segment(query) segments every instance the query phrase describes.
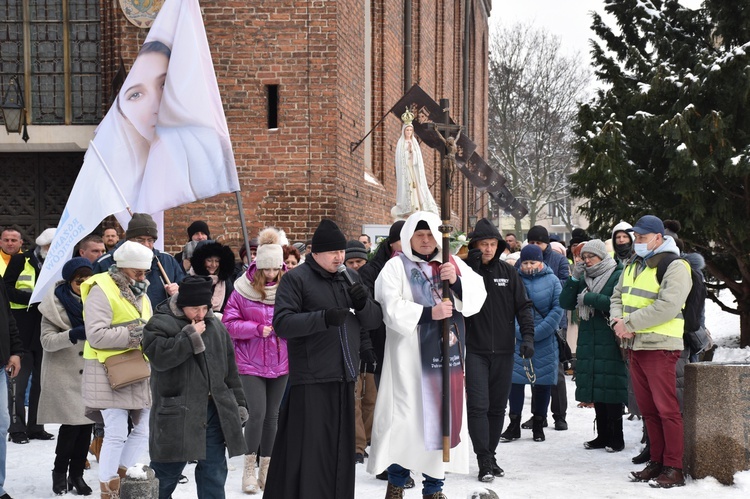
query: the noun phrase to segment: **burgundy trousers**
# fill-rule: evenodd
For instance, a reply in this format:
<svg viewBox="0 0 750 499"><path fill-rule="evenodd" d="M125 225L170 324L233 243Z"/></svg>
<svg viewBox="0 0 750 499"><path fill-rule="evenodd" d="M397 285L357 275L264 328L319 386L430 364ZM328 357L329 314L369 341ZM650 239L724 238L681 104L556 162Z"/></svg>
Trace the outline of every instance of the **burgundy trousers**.
<svg viewBox="0 0 750 499"><path fill-rule="evenodd" d="M637 403L645 422L650 442L650 459L666 466L682 469L684 444L683 438L683 421L676 393L676 378L675 367L681 351L653 350L630 351L630 371Z"/></svg>

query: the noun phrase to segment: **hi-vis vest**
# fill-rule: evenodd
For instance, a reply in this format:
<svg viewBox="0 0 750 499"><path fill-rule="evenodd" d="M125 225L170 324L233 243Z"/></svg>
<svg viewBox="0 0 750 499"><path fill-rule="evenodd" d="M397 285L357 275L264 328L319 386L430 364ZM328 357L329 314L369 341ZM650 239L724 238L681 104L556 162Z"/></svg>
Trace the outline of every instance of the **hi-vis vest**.
<svg viewBox="0 0 750 499"><path fill-rule="evenodd" d="M121 292L112 278L105 272L93 276L81 284L81 297L84 304L90 291L97 284L105 294L108 300L113 314L111 327L123 326L132 323L139 323L144 324L148 321L152 314L150 302L145 292L141 297L142 314L129 302L121 296ZM87 340L84 344L83 358L88 359L96 359L103 363L109 357L120 354L133 349L99 349L92 347Z"/></svg>
<svg viewBox="0 0 750 499"><path fill-rule="evenodd" d="M24 267L17 279L14 287L19 290L27 290L31 293L34 289L36 278L36 270L30 262L28 256L25 260ZM26 309L30 306L27 304L20 304L12 302L10 304L11 309Z"/></svg>
<svg viewBox="0 0 750 499"><path fill-rule="evenodd" d="M634 280L635 268L638 263L627 266L623 273L622 298L623 315L626 316L635 311L650 305L656 300L660 289L660 285L656 278L657 268L646 267ZM636 331L636 333L657 333L672 337L683 338L684 320L681 310L676 317L664 323L641 330Z"/></svg>

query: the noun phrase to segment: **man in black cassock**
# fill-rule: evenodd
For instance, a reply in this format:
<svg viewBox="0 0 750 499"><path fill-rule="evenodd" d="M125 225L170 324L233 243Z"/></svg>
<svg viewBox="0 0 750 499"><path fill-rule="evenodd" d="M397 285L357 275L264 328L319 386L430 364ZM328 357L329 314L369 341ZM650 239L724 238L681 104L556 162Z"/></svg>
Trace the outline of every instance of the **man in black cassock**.
<svg viewBox="0 0 750 499"><path fill-rule="evenodd" d="M336 271L345 259L346 238L333 221L323 219L313 235L311 256L303 264L284 275L280 282L276 297L273 326L278 336L287 339L290 374L289 380L290 388L286 405L281 410L278 429L264 493L264 499L293 499L306 498L349 499L354 498L355 460L354 385L358 371L361 331L376 329L383 322L380 306L360 282L356 271L345 269L355 285L350 285L343 274ZM361 340L370 341L366 334Z"/></svg>

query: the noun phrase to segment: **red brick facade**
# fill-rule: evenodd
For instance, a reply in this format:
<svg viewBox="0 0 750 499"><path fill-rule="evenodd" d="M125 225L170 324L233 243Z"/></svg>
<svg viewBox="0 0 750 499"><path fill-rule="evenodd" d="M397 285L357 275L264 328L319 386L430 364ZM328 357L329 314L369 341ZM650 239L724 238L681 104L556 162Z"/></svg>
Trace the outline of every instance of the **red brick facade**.
<svg viewBox="0 0 750 499"><path fill-rule="evenodd" d="M356 237L364 224L391 223L390 209L395 203L394 153L401 123L391 115L372 133L372 167L366 167L364 145L350 154L350 145L366 134L365 106L370 106L373 126L404 93L404 0L370 0L371 44L365 40L365 5L361 0L267 0L263 1L229 0L201 3L207 34L235 153L247 225L252 237L264 226L274 225L285 230L291 241L307 239L323 217L334 219L349 237ZM489 0L412 0L412 56L411 79L436 99L450 98L452 118L463 125L463 41L466 3L471 9L468 134L478 145L479 154L486 153L487 121L487 61ZM165 250L175 252L186 240L185 227L194 219L207 219L214 236L222 234L236 247L242 235L234 195L224 195L168 211L165 217ZM122 57L128 69L148 31L129 24L114 2L102 2L104 82L111 82ZM452 201L454 226L465 231L468 215L484 203L474 203L475 191L465 186L463 177L457 172ZM278 85L279 107L277 130L267 128L267 85ZM438 173L439 155L422 145L430 185ZM365 93L365 68L366 50L371 58L372 96L367 100ZM431 189L439 200L439 183ZM365 170L378 182L366 181Z"/></svg>

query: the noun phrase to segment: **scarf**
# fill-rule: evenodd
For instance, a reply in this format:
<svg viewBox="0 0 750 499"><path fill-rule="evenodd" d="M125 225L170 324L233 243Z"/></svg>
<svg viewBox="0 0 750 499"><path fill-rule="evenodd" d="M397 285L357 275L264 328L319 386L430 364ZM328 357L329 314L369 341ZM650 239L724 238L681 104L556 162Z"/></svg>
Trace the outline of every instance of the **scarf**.
<svg viewBox="0 0 750 499"><path fill-rule="evenodd" d="M54 289L55 296L59 300L66 312L71 324L71 329L84 324L83 317L83 307L81 298L73 292L72 288L69 282L63 282Z"/></svg>
<svg viewBox="0 0 750 499"><path fill-rule="evenodd" d="M212 281L213 285L213 292L211 301L212 309L213 311L217 312L221 311L225 299L226 293L226 285L225 281L219 279L218 275L209 275Z"/></svg>
<svg viewBox="0 0 750 499"><path fill-rule="evenodd" d="M142 313L142 300L139 300L133 291L130 278L120 272L116 265L112 265L108 271L108 272L120 291L123 298L136 308L139 313ZM139 294L139 296L145 293L145 288L142 293ZM148 283L147 279L145 282Z"/></svg>
<svg viewBox="0 0 750 499"><path fill-rule="evenodd" d="M578 295L578 313L581 320L588 320L593 316L595 311L593 307L584 304L583 300L586 293L590 292L595 293L600 293L609 278L617 266L617 262L612 258L608 257L595 265L584 268L584 279L587 287Z"/></svg>
<svg viewBox="0 0 750 499"><path fill-rule="evenodd" d="M244 273L234 282L235 289L241 296L249 300L259 302L268 305L275 305L275 297L279 284L278 279L272 286L266 286L264 290L266 295L264 300L261 295L252 285L250 281L247 277L246 273Z"/></svg>

